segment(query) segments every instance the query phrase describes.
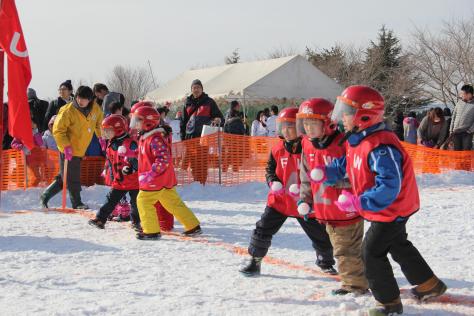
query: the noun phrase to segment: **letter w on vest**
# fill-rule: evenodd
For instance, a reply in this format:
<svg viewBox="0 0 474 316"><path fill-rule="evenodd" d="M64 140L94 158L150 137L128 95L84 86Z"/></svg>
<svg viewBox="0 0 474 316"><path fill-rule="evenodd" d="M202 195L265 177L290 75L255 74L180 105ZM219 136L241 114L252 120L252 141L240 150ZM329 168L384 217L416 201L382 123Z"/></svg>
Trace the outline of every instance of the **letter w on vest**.
<svg viewBox="0 0 474 316"><path fill-rule="evenodd" d="M362 161L362 158L356 155L354 155L353 163L354 167L358 170L360 170L361 165Z"/></svg>

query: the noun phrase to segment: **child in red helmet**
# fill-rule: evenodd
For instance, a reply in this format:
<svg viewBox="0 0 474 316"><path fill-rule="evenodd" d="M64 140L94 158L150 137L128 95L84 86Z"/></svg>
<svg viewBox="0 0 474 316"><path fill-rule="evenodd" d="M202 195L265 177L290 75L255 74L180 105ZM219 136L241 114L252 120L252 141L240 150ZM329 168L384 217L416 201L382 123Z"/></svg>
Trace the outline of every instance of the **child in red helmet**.
<svg viewBox="0 0 474 316"><path fill-rule="evenodd" d="M396 262L400 264L402 271L410 283L415 286L412 290L412 294L421 301L431 297L442 295L447 289L446 285L438 279L416 248L407 238L406 224L410 216L419 210L420 202L415 176L411 160L394 133L386 129L383 122L384 100L378 91L366 86L350 86L339 96L332 115L333 120L342 121L346 134L346 155L333 161L331 165L319 169L322 177L327 179L326 183L333 184L347 174L352 185L352 190L342 192L336 203L341 210L349 214L356 212L372 223L363 240L363 258L365 266L365 272L371 291L378 303L376 307L369 311L369 315L388 315L403 312L399 288L393 274L393 270L387 257L389 252Z"/></svg>
<svg viewBox="0 0 474 316"><path fill-rule="evenodd" d="M156 213L155 204L159 201L164 208L174 215L183 225L185 229L184 236L194 236L202 233L198 219L193 213L184 203L181 199L175 188L177 182L171 157L171 149L168 137L163 128L159 127L160 119L159 113L151 107L147 106L142 106L135 110L132 117L131 127L136 128L141 135L139 142L139 185L140 191L138 195L137 202L143 231L137 234L137 238L143 240L156 240L161 237L159 224Z"/></svg>
<svg viewBox="0 0 474 316"><path fill-rule="evenodd" d="M334 204L343 189L350 189L350 183L343 178L333 187L322 183L317 167L330 164L333 160L345 156L345 149L338 144L343 135L337 131L335 124L331 122L330 115L334 107L332 103L324 99L314 98L305 101L301 104L297 116L297 123L298 133L304 136L302 142L302 153L300 169L300 200L298 204L298 211L303 215L311 214L316 220L325 225L334 249L334 254L337 259L338 269L342 284L341 288L333 291L333 295L344 295L349 293L362 294L368 292L368 284L364 274L364 267L361 254L364 229L362 217L356 212L350 213L343 212Z"/></svg>
<svg viewBox="0 0 474 316"><path fill-rule="evenodd" d="M296 125L296 114L299 108L286 108L281 111L276 119L278 133L281 139L272 149L266 168L266 179L270 189L267 199L267 205L260 219L256 224L256 228L253 232L248 250L252 257L246 266L241 268L240 272L248 276L260 275L261 263L262 259L266 255L271 244L272 237L277 233L288 217L295 217L311 241L317 257L316 263L326 274L338 274L333 267L334 263L332 246L324 226L314 219L313 214L307 217L298 214L296 201L299 195L299 162L301 155L301 138L297 136Z"/></svg>
<svg viewBox="0 0 474 316"><path fill-rule="evenodd" d="M130 195L131 210L130 215L132 223L135 230L140 230L140 218L138 214L137 202L137 198L139 186L138 179L138 143L129 137L126 117L116 114L112 114L104 119L102 123L102 136L109 141L106 150L108 172L105 173L110 177L110 182L111 189L106 198L106 202L99 210L95 218L90 220L89 224L98 228L103 229L107 220L121 200L127 193Z"/></svg>

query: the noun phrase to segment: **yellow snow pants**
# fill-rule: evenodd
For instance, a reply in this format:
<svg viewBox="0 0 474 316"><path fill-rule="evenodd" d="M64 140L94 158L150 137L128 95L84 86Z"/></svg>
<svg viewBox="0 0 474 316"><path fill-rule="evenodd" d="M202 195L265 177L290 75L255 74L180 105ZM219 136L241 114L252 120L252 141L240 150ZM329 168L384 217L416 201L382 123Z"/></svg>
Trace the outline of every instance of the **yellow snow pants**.
<svg viewBox="0 0 474 316"><path fill-rule="evenodd" d="M156 233L160 233L160 228L158 218L155 207L155 204L158 202L184 226L185 231L192 229L199 225L199 221L191 210L185 205L175 188L169 189L164 188L158 191L144 191L140 190L137 199L137 204L143 232L147 234Z"/></svg>

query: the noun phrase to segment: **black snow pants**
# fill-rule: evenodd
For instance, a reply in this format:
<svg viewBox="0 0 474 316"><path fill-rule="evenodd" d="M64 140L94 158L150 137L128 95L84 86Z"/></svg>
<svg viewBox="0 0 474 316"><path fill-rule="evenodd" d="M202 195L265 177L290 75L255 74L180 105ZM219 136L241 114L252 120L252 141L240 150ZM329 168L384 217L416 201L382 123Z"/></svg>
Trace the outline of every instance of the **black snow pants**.
<svg viewBox="0 0 474 316"><path fill-rule="evenodd" d="M396 299L400 296L400 291L387 256L389 252L392 257L401 267L403 273L409 282L413 285L419 285L434 276L433 272L414 245L407 239L406 226L406 220L399 222L392 222L388 223L380 222L372 222L370 227L365 236L363 243L363 259L365 266L365 273L369 283L369 286L375 299L381 303L389 303Z"/></svg>
<svg viewBox="0 0 474 316"><path fill-rule="evenodd" d="M278 232L288 217L274 209L268 206L267 206L259 221L256 223L256 227L253 232L248 250L249 254L254 257L263 257L266 255L271 244L272 237ZM311 239L313 248L315 249L317 258L316 263L319 266L327 266L334 265L335 261L333 255L333 249L324 225L313 219L305 220L301 218L296 218L305 232L307 236Z"/></svg>

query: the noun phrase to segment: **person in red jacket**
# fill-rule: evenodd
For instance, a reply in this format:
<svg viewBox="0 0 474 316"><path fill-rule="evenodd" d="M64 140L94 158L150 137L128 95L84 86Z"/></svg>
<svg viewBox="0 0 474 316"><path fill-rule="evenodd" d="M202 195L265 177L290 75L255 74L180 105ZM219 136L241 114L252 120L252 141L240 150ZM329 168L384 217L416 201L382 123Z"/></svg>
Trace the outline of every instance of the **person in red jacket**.
<svg viewBox="0 0 474 316"><path fill-rule="evenodd" d="M103 137L109 140L106 150L108 172L105 173L110 177L110 182L111 189L106 198L106 202L99 210L95 218L90 220L89 224L98 228L104 229L107 220L121 200L128 192L130 196L131 211L130 216L134 230L140 230L140 219L137 206L137 198L139 186L138 179L138 145L136 141L131 138L127 132L128 128L126 118L117 114L112 114L104 119L102 123L102 129Z"/></svg>
<svg viewBox="0 0 474 316"><path fill-rule="evenodd" d="M202 233L199 221L194 214L184 203L175 189L177 182L171 157L171 147L168 135L164 129L159 126L160 122L160 115L154 108L147 106L141 106L133 113L131 127L137 129L141 135L139 142L139 163L138 167L139 177L139 193L137 198L137 202L143 231L137 234L137 238L141 240L156 240L161 237L159 221L158 220L155 205L158 202L184 225L185 231L182 235L191 237Z"/></svg>
<svg viewBox="0 0 474 316"><path fill-rule="evenodd" d="M252 257L246 265L240 269L241 273L247 276L254 276L260 274L262 258L266 255L271 244L272 237L277 233L288 217L295 217L311 241L317 257L316 263L323 272L334 275L337 273L333 266L335 262L333 256L333 249L324 225L320 224L315 218L314 214L305 217L298 214L296 201L299 195L299 169L301 153L301 138L297 136L296 125L296 115L299 108L286 108L281 111L277 118L277 130L281 140L272 148L266 170L266 179L270 189L267 199L267 205L253 232L248 250Z"/></svg>
<svg viewBox="0 0 474 316"><path fill-rule="evenodd" d="M350 189L350 183L343 178L333 187L317 181L319 174L317 167L330 164L333 160L345 156L345 149L338 143L344 136L336 130L336 125L330 120L330 114L335 106L325 99L315 98L305 101L301 104L297 116L297 127L299 135L304 135L302 142L302 154L300 168L300 200L298 204L298 210L301 215L312 214L316 220L325 225L334 249L334 254L337 260L337 266L342 285L339 289L332 291L333 295L344 295L349 293L362 294L368 292L368 284L364 274L364 269L361 254L364 229L362 217L356 212L350 213L342 212L334 203L338 198L343 189Z"/></svg>
<svg viewBox="0 0 474 316"><path fill-rule="evenodd" d="M448 287L438 279L414 245L407 239L406 224L410 216L419 210L420 202L412 161L395 134L386 128L383 121L384 109L384 100L378 91L366 86L350 86L339 96L332 115L333 120L342 121L346 133L345 137L346 155L333 161L331 165L320 168L320 179L331 185L347 174L352 185L352 190L342 192L336 203L341 210L350 214L356 212L372 223L363 240L363 258L365 266L365 273L372 293L377 302L377 306L369 311L369 315L389 315L403 312L403 306L400 299L400 291L387 256L389 252L393 259L400 264L402 272L414 287L410 292L421 301L443 294Z"/></svg>

